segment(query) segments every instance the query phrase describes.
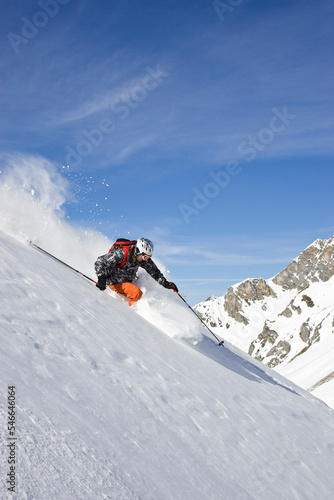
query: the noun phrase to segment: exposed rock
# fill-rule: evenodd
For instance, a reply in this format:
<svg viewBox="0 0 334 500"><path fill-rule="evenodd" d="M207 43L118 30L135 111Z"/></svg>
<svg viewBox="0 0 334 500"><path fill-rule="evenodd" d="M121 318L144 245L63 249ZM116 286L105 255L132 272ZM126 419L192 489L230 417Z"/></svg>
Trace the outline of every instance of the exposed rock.
<svg viewBox="0 0 334 500"><path fill-rule="evenodd" d="M251 344L249 348L248 354L253 355L255 348L257 348L257 353L255 355L256 358L259 359L258 354L257 354L261 349L262 351L268 342L273 345L278 336L277 332L273 330L271 330L265 323L263 330L258 336Z"/></svg>
<svg viewBox="0 0 334 500"><path fill-rule="evenodd" d="M319 342L320 338L320 331L322 326L322 322L316 326L314 330L314 334L312 336L310 340L310 344L315 344L313 343Z"/></svg>
<svg viewBox="0 0 334 500"><path fill-rule="evenodd" d="M314 303L312 299L306 295L303 295L302 297L302 301L305 301L308 307L314 307Z"/></svg>
<svg viewBox="0 0 334 500"><path fill-rule="evenodd" d="M270 342L272 344L274 344L275 340L277 339L278 335L276 331L272 330L266 325L265 325L262 332L259 334L258 338L261 342L261 347L263 347L265 346L267 342Z"/></svg>
<svg viewBox="0 0 334 500"><path fill-rule="evenodd" d="M303 323L301 326L299 335L302 340L310 345L314 344L320 340L320 333L324 320L329 316L325 316L319 324L313 328L309 325L308 321ZM311 335L313 331L313 335L311 337Z"/></svg>
<svg viewBox="0 0 334 500"><path fill-rule="evenodd" d="M289 364L290 363L299 356L306 352L309 349L310 345L309 343L306 347L305 347L293 357L289 360Z"/></svg>
<svg viewBox="0 0 334 500"><path fill-rule="evenodd" d="M286 307L286 308L283 312L279 314L279 316L283 316L287 318L290 318L292 316L292 312L290 308L288 307Z"/></svg>
<svg viewBox="0 0 334 500"><path fill-rule="evenodd" d="M301 339L306 343L308 343L310 338L311 331L311 327L309 326L308 322L304 322L301 326L299 334Z"/></svg>
<svg viewBox="0 0 334 500"><path fill-rule="evenodd" d="M291 304L291 308L295 311L300 315L302 311L300 307L301 306L295 306L292 302Z"/></svg>
<svg viewBox="0 0 334 500"><path fill-rule="evenodd" d="M224 308L230 317L234 318L238 322L247 325L249 322L244 315L241 314L242 308L242 303L238 296L234 292L233 287L229 288L225 297L224 304Z"/></svg>
<svg viewBox="0 0 334 500"><path fill-rule="evenodd" d="M263 278L248 280L243 282L236 288L235 292L239 297L247 302L253 302L257 300L262 300L266 297L276 297L276 295L272 289Z"/></svg>
<svg viewBox="0 0 334 500"><path fill-rule="evenodd" d="M313 344L320 341L320 331L322 327L323 323L327 317L330 315L327 315L327 316L323 318L321 322L315 327L313 336L311 337L310 342L312 344Z"/></svg>
<svg viewBox="0 0 334 500"><path fill-rule="evenodd" d="M272 368L276 366L282 362L286 357L290 351L291 349L289 342L285 341L279 341L276 346L275 346L267 353L266 357L269 357L274 356L267 365Z"/></svg>
<svg viewBox="0 0 334 500"><path fill-rule="evenodd" d="M278 315L279 316L284 316L288 318L290 318L291 317L293 313L292 311L294 311L298 313L299 314L301 314L302 310L301 310L300 306L295 306L293 302L294 301L293 299L283 312Z"/></svg>
<svg viewBox="0 0 334 500"><path fill-rule="evenodd" d="M327 382L328 382L334 378L334 371L333 371L326 376L321 379L315 384L312 387L308 388L308 392L309 390L310 392L314 390L318 387L322 385Z"/></svg>
<svg viewBox="0 0 334 500"><path fill-rule="evenodd" d="M219 318L217 318L217 321L210 320L209 324L211 328L218 327L223 327L223 323L221 319Z"/></svg>
<svg viewBox="0 0 334 500"><path fill-rule="evenodd" d="M195 310L196 315L206 324L212 328L217 327L222 327L224 326L222 321L219 317L215 320L213 320L208 312L200 312L197 310Z"/></svg>
<svg viewBox="0 0 334 500"><path fill-rule="evenodd" d="M253 302L262 300L266 297L276 297L276 295L270 286L266 282L263 278L247 280L237 286L236 288L232 287L229 288L225 297L224 304L224 308L230 317L241 323L248 324L249 322L243 313L243 307L244 303L249 305Z"/></svg>

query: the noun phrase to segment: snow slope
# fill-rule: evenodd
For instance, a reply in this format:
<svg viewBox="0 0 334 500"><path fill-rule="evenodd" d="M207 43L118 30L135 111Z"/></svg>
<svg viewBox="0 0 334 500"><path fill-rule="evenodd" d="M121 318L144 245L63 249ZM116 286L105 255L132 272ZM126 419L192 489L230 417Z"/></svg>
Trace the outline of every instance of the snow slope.
<svg viewBox="0 0 334 500"><path fill-rule="evenodd" d="M98 291L92 283L29 245L26 239L31 239L91 277L94 259L110 245L104 236L66 225L58 212L65 199L62 195L63 186L48 163L35 159L17 169L11 165L14 176L8 175L0 186L1 209L0 230L1 307L0 312L0 498L39 500L99 499L188 500L219 499L235 500L268 499L329 500L334 488L332 469L334 454L334 412L322 402L229 344L224 348L217 346L191 312L173 292L164 290L145 275L139 276L145 294L136 312L110 293ZM6 480L9 469L7 390L13 384L16 392L16 410L15 493L8 492ZM195 348L193 338L201 341Z"/></svg>
<svg viewBox="0 0 334 500"><path fill-rule="evenodd" d="M2 233L0 259L2 272L1 289L1 472L1 498L12 498L12 493L6 494L7 455L6 402L7 385L15 385L17 394L17 498L24 499L138 499L268 499L329 499L334 487L332 468L334 453L334 413L324 404L277 374L233 348L219 348L205 334L198 347L171 338L121 302L98 290L88 281L33 248Z"/></svg>

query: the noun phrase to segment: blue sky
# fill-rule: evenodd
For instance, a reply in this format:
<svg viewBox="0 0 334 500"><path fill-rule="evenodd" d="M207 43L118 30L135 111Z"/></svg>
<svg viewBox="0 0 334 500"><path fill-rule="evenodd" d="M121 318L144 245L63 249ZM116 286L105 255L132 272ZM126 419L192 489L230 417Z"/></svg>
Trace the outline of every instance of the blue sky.
<svg viewBox="0 0 334 500"><path fill-rule="evenodd" d="M334 233L333 210L333 162L334 6L332 1L295 0L161 1L136 1L48 0L32 1L2 0L1 5L1 108L1 151L46 157L69 181L75 200L69 199L65 207L66 215L71 224L96 229L112 240L120 236L149 237L155 243L157 258L165 264L184 296L193 304L211 295L223 295L229 286L248 277L272 277L317 238L330 238Z"/></svg>

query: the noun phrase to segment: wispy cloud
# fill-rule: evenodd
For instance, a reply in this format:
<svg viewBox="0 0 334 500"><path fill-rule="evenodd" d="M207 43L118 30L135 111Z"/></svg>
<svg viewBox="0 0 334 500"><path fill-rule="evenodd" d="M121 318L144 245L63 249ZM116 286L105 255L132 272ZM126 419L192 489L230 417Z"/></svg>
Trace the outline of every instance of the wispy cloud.
<svg viewBox="0 0 334 500"><path fill-rule="evenodd" d="M222 267L226 266L239 267L245 267L257 265L265 266L269 264L280 264L284 265L297 256L303 248L303 242L296 242L296 239L276 238L266 238L265 240L251 239L247 242L241 237L236 234L233 238L216 237L212 237L207 241L200 241L196 238L188 239L187 245L179 245L175 244L171 245L162 241L157 243L157 251L162 259L170 265L194 266L194 262L200 265Z"/></svg>
<svg viewBox="0 0 334 500"><path fill-rule="evenodd" d="M147 149L131 145L149 144L151 161L158 161L161 157L190 159L194 164L218 165L238 156L238 144L267 125L273 107L286 106L296 117L292 126L283 131L261 154L261 158L280 158L306 154L321 155L333 153L332 129L334 124L331 117L333 69L328 63L329 47L325 37L315 45L312 37L307 36L314 22L315 9L298 1L277 10L274 15L249 8L250 18L243 17L244 7L233 14L237 29L227 29L229 20L221 24L212 7L212 24L202 23L200 33L179 36L177 47L171 46L168 51L142 54L132 45L114 47L107 59L93 56L93 46L88 59L85 51L55 53L55 37L44 35L31 46L20 68L16 67L12 55L5 60L7 88L4 110L8 130L14 125L30 131L36 144L41 141L42 130L48 129L48 135L52 132L54 142L62 142L65 136L78 142L83 127L95 128L102 117L111 118L111 110L124 102L134 91L145 75L145 66L166 60L173 62L169 82L151 101L147 99L117 132L117 140L103 142L94 155L102 166L106 161L117 163L133 151L145 154ZM63 44L71 46L74 34L66 28ZM18 125L12 110L14 101L20 109L21 119ZM44 70L29 71L39 56ZM195 58L188 57L190 48ZM62 79L58 78L60 64ZM323 16L323 8L318 11ZM31 136L26 143L31 144Z"/></svg>
<svg viewBox="0 0 334 500"><path fill-rule="evenodd" d="M141 79L137 77L128 82L120 86L118 84L116 87L109 90L102 90L100 95L91 97L92 99L78 105L68 112L65 112L57 121L58 124L64 124L89 118L96 114L101 113L110 114L111 110L119 104L126 102L126 99L133 94L141 83Z"/></svg>

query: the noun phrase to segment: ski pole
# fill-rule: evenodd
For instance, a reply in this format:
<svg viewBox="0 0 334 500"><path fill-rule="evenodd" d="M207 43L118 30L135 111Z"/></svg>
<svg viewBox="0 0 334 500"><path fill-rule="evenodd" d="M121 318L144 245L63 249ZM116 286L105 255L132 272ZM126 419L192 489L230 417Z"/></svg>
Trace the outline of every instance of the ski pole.
<svg viewBox="0 0 334 500"><path fill-rule="evenodd" d="M224 340L219 339L206 324L202 319L187 302L181 295L181 294L177 292L179 296L182 300L188 307L197 317L201 322L214 337L218 342L219 347L220 346L224 346Z"/></svg>
<svg viewBox="0 0 334 500"><path fill-rule="evenodd" d="M96 281L74 268L65 262L56 257L42 248L30 241L29 244L33 246L44 253L61 263L82 276L91 281L94 283L96 283Z"/></svg>

